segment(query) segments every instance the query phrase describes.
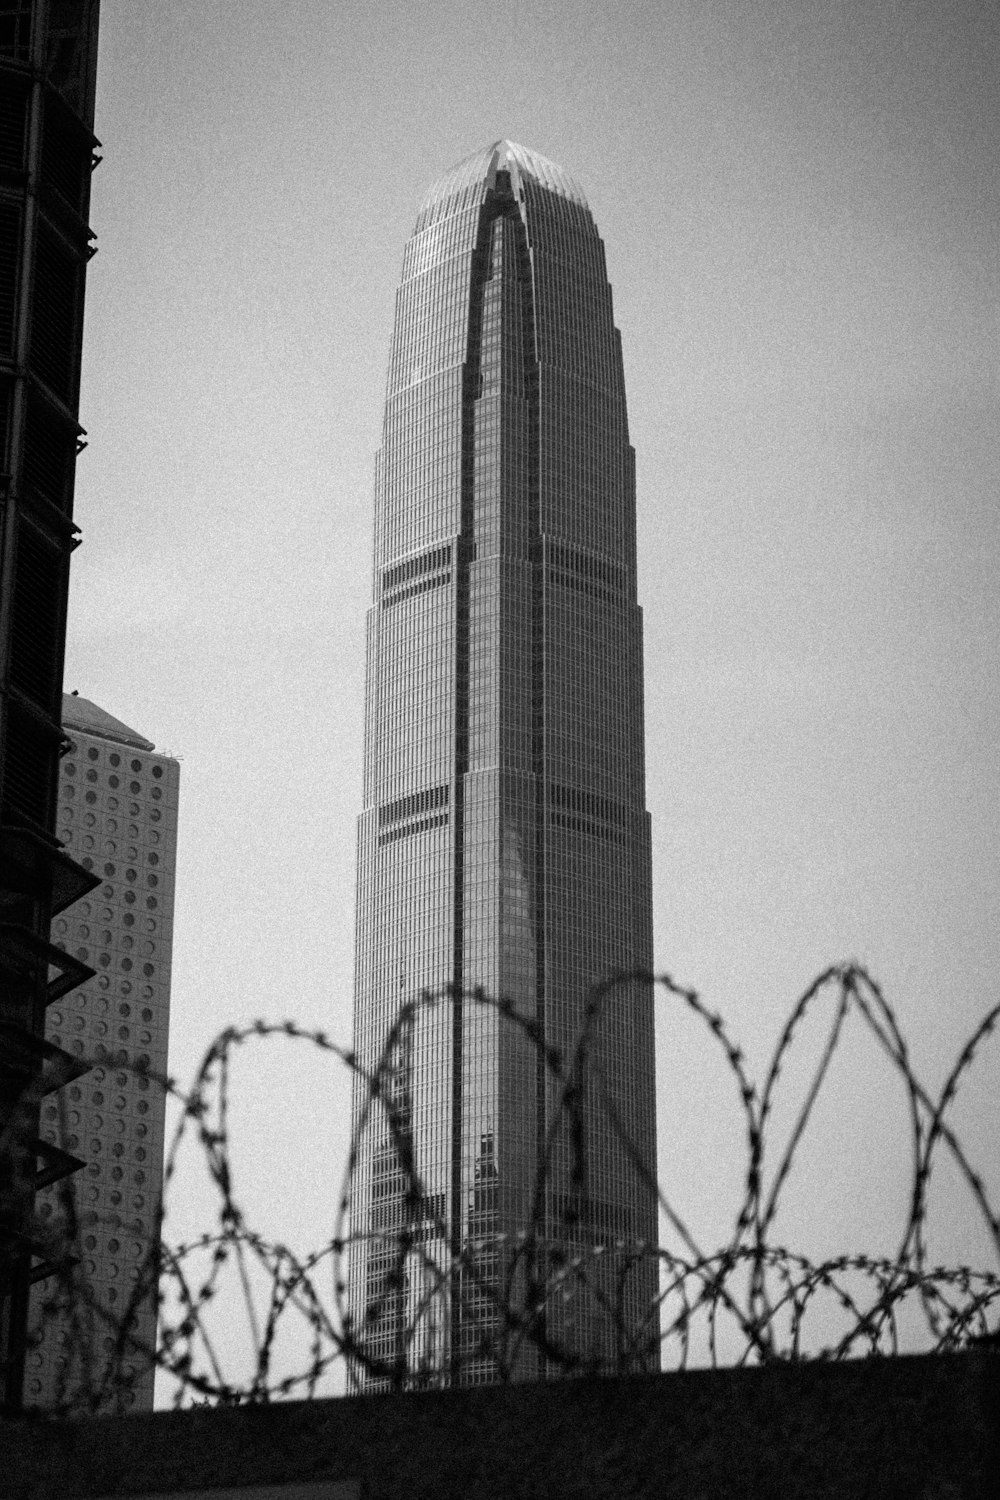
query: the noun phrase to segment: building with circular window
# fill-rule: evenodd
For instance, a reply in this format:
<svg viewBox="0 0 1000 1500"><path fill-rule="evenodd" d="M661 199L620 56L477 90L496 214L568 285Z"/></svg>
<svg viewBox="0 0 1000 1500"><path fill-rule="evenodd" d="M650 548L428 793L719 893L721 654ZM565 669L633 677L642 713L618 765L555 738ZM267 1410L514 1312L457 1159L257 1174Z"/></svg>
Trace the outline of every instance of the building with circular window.
<svg viewBox="0 0 1000 1500"><path fill-rule="evenodd" d="M114 847L134 864L108 859L97 866L106 880L99 890L60 913L52 928L51 942L72 953L85 948L100 972L48 1010L46 1037L94 1064L73 1086L44 1101L41 1138L79 1158L83 1168L69 1181L77 1220L76 1271L101 1318L116 1319L138 1285L145 1289L135 1313L134 1334L139 1345L152 1350L156 1335L156 1286L150 1283L162 1174L165 1097L149 1076L166 1075L179 772L176 759L156 752L154 744L85 698L66 694L63 701L63 726L71 745L62 760L57 830L70 853L78 859L96 843L110 855ZM34 1341L25 1397L31 1405L49 1406L72 1399L75 1369L71 1317L60 1304L55 1280L40 1282L32 1292L30 1336ZM154 1370L139 1351L127 1352L115 1369L100 1364L115 1356L116 1341L91 1351L99 1375L119 1392L117 1404L134 1409L152 1409ZM141 920L141 947L132 906L139 868L156 866L156 900ZM64 1219L65 1180L38 1194L39 1216L56 1231ZM116 793L124 760L130 775L129 844L118 844L120 807ZM91 778L84 811L71 794L80 777ZM134 1015L135 974L142 970L141 1015Z"/></svg>

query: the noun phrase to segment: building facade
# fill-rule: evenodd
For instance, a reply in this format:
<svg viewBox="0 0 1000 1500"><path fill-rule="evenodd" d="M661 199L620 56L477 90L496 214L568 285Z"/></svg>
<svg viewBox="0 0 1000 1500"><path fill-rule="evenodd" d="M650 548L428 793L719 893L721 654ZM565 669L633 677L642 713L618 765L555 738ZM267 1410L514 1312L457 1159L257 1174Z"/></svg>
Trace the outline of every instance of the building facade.
<svg viewBox="0 0 1000 1500"><path fill-rule="evenodd" d="M28 1298L31 1286L56 1270L32 1213L36 1188L74 1170L74 1160L39 1141L38 1105L72 1080L79 1067L45 1039L45 1008L89 974L89 968L51 949L49 922L95 883L60 847L54 832L62 736L60 713L70 556L80 537L73 520L75 464L83 440L78 414L86 267L95 247L88 221L91 174L98 157L93 132L98 30L98 0L0 0L0 1395L10 1409L21 1402Z"/></svg>
<svg viewBox="0 0 1000 1500"><path fill-rule="evenodd" d="M377 458L372 604L368 614L364 805L360 821L354 1052L372 1072L399 1017L421 994L447 996L419 1004L385 1061L379 1107L368 1107L368 1084L357 1082L349 1303L366 1385L377 1385L401 1366L462 1383L546 1374L565 1355L589 1365L655 1365L655 1090L651 985L640 980L618 984L598 1008L573 1106L549 1048L569 1064L598 982L652 966L650 832L645 806L641 614L636 598L634 455L629 443L622 359L602 243L582 192L564 170L506 140L475 154L443 176L425 201L406 249L391 348L382 446ZM584 1270L569 1280L558 1269L574 1258ZM504 1001L508 1017L476 993Z"/></svg>
<svg viewBox="0 0 1000 1500"><path fill-rule="evenodd" d="M30 1405L55 1406L78 1400L82 1387L105 1391L102 1409L152 1409L154 1369L141 1350L155 1347L157 1310L154 1261L163 1164L165 1093L147 1073L166 1075L179 780L179 763L84 697L65 696L62 723L71 744L61 764L58 834L81 865L99 877L100 885L54 919L53 944L96 971L84 986L48 1008L46 1038L75 1058L88 1058L94 1065L42 1108L41 1139L80 1159L84 1167L71 1181L51 1186L39 1193L36 1214L50 1234L65 1232L65 1193L72 1193L75 1224L70 1232L75 1265L70 1278L50 1278L32 1291L24 1397ZM122 1319L128 1318L135 1342L117 1337Z"/></svg>

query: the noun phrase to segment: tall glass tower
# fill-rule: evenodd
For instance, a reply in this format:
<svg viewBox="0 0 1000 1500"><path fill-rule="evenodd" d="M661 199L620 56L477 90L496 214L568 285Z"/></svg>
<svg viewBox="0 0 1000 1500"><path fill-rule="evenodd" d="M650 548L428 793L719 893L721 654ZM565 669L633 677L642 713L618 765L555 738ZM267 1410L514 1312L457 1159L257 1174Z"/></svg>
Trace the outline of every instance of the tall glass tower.
<svg viewBox="0 0 1000 1500"><path fill-rule="evenodd" d="M595 985L612 975L651 968L650 832L645 808L641 613L636 601L634 454L629 443L621 350L601 241L582 191L562 169L522 146L502 140L453 167L430 190L405 253L391 348L382 444L376 467L373 603L368 613L364 809L360 819L354 1050L371 1070L401 1009L425 992L451 995L421 1007L401 1038L382 1098L398 1107L364 1112L366 1089L359 1084L354 1107L360 1149L353 1184L349 1298L355 1329L370 1356L468 1383L551 1371L553 1349L596 1366L627 1350L632 1369L656 1365L656 1354L635 1352L655 1329L656 1245L654 1064L652 987L638 980L617 985L602 1003L582 1076L582 1134L565 1108L564 1083L529 1036L475 993L502 998L569 1062ZM500 1304L520 1300L533 1336L512 1335ZM400 1151L411 1152L423 1195L416 1203L401 1167ZM437 1274L459 1252L464 1271ZM558 1270L577 1261L582 1281Z"/></svg>

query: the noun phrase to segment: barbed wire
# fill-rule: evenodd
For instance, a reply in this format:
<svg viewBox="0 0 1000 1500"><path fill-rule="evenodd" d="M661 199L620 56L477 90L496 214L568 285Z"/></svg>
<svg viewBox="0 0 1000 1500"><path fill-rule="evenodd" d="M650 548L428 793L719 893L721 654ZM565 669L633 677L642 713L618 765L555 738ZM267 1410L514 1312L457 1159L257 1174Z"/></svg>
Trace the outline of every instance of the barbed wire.
<svg viewBox="0 0 1000 1500"><path fill-rule="evenodd" d="M531 1367L549 1374L612 1373L663 1367L893 1354L912 1342L915 1318L923 1349L944 1353L996 1335L990 1322L1000 1308L1000 1219L949 1120L959 1089L1000 1018L1000 1004L989 1011L966 1042L936 1098L918 1080L897 1018L874 979L857 964L839 964L819 973L792 1008L759 1088L721 1015L668 975L621 974L596 988L588 999L577 1043L567 1057L548 1045L537 1023L500 998L446 989L405 1002L372 1068L325 1035L288 1021L226 1028L209 1046L189 1089L151 1073L146 1075L176 1101L178 1120L166 1154L160 1214L124 1310L106 1308L77 1259L60 1270L40 1311L36 1339L61 1318L73 1351L56 1393L55 1409L101 1411L122 1404L122 1362L137 1354L173 1378L175 1404L257 1402L314 1395L334 1375L360 1389L409 1389L481 1379L508 1381ZM491 1011L538 1052L554 1100L527 1222L512 1234L452 1235L418 1170L409 1087L399 1071L419 1016L458 1002ZM705 1249L630 1137L600 1072L596 1033L609 1001L637 983L689 1008L723 1055L742 1115L746 1160L731 1238L721 1247ZM902 1082L906 1099L911 1164L906 1213L894 1257L846 1254L818 1262L774 1240L781 1197L850 1014L857 1015ZM231 1155L231 1065L241 1047L278 1036L317 1050L350 1072L361 1097L331 1240L304 1257L253 1230L237 1197ZM578 1225L556 1238L546 1233L545 1188L556 1142L568 1143L570 1184L578 1195L587 1191L586 1139L596 1096L602 1123L658 1208L676 1249L622 1237L587 1237ZM997 1257L997 1270L928 1264L928 1189L940 1151L952 1158ZM807 1016L825 1005L830 1015L826 1040L784 1148L771 1167L768 1132L778 1087ZM365 1134L377 1116L390 1145L404 1213L393 1231L369 1229L353 1203ZM171 1244L165 1230L182 1147L195 1141L218 1197L216 1223L191 1242ZM241 1300L250 1355L241 1375L229 1377L211 1310ZM613 1335L598 1354L584 1352L550 1312L575 1301L593 1308ZM50 1255L66 1258L80 1235L72 1178L59 1188L61 1244L50 1226ZM349 1259L360 1252L381 1269L360 1307L349 1298ZM658 1285L640 1317L625 1314L627 1288L653 1265ZM158 1293L161 1332L155 1349L137 1333L140 1310ZM818 1313L826 1340L817 1344L808 1320ZM289 1373L289 1340L299 1352ZM222 1319L228 1343L232 1312Z"/></svg>

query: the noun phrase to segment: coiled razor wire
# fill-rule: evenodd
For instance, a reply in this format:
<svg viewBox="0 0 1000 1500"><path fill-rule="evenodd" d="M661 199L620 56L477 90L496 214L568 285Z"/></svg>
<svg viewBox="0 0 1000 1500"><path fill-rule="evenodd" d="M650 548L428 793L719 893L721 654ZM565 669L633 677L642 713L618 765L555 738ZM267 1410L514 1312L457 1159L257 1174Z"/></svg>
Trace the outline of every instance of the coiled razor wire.
<svg viewBox="0 0 1000 1500"><path fill-rule="evenodd" d="M288 1022L227 1028L208 1047L190 1090L149 1074L179 1105L179 1119L166 1156L158 1238L150 1243L126 1307L114 1314L100 1302L76 1261L53 1276L38 1328L61 1316L73 1350L54 1410L106 1412L124 1404L117 1368L137 1354L173 1377L175 1404L230 1404L311 1397L337 1373L356 1389L406 1389L461 1383L487 1360L493 1381L515 1378L529 1350L550 1376L688 1367L692 1361L737 1364L898 1353L918 1318L924 1350L943 1353L996 1337L1000 1274L992 1270L928 1265L928 1190L937 1154L944 1149L959 1171L1000 1262L1000 1219L948 1119L962 1082L998 1022L1000 1004L989 1011L966 1042L936 1099L919 1083L895 1015L874 979L861 966L833 965L815 978L793 1007L759 1088L721 1016L668 975L620 974L592 991L572 1056L548 1047L537 1024L483 991L425 993L404 1004L372 1070L325 1035ZM613 1132L682 1248L676 1251L621 1238L557 1244L543 1235L544 1171L557 1135L572 1142L571 1174L585 1190L582 1071L594 1068L594 1033L605 1003L620 987L646 983L693 1011L720 1049L735 1084L745 1130L746 1167L731 1240L712 1252L700 1245L626 1133L606 1087L600 1095L602 1127ZM410 1100L399 1089L398 1057L410 1046L417 1015L457 1001L493 1010L538 1049L558 1100L545 1145L531 1220L515 1235L486 1235L449 1245L446 1225L429 1213L410 1132ZM893 1066L905 1089L911 1162L907 1212L894 1258L844 1255L818 1263L773 1239L783 1189L851 1011ZM330 1055L355 1076L364 1101L356 1121L332 1240L305 1257L253 1230L237 1200L230 1158L230 1064L245 1044L281 1035ZM362 1136L377 1111L386 1125L406 1208L432 1221L432 1243L410 1225L386 1234L351 1228L350 1211ZM560 1340L544 1312L560 1300L589 1296L614 1324L628 1276L652 1257L659 1265L659 1289L639 1327L619 1316L613 1352L596 1359ZM769 1171L768 1130L778 1083L806 1014L825 1003L832 1013L827 1039L783 1153ZM192 1243L171 1244L163 1232L181 1146L194 1137L218 1195L217 1223ZM250 1353L240 1377L229 1378L209 1312L223 1291L242 1298ZM358 1316L347 1304L347 1257L360 1246L378 1251L385 1270L378 1290ZM458 1297L463 1340L443 1361L433 1327L437 1308ZM79 1229L70 1179L60 1187L61 1243L49 1246L53 1258L72 1250ZM154 1293L160 1300L160 1331L155 1350L136 1335L136 1314ZM806 1318L831 1302L839 1314L838 1337L817 1347ZM392 1308L398 1331L391 1356L373 1354L372 1336ZM287 1374L289 1334L298 1362ZM505 1274L483 1274L484 1258Z"/></svg>

